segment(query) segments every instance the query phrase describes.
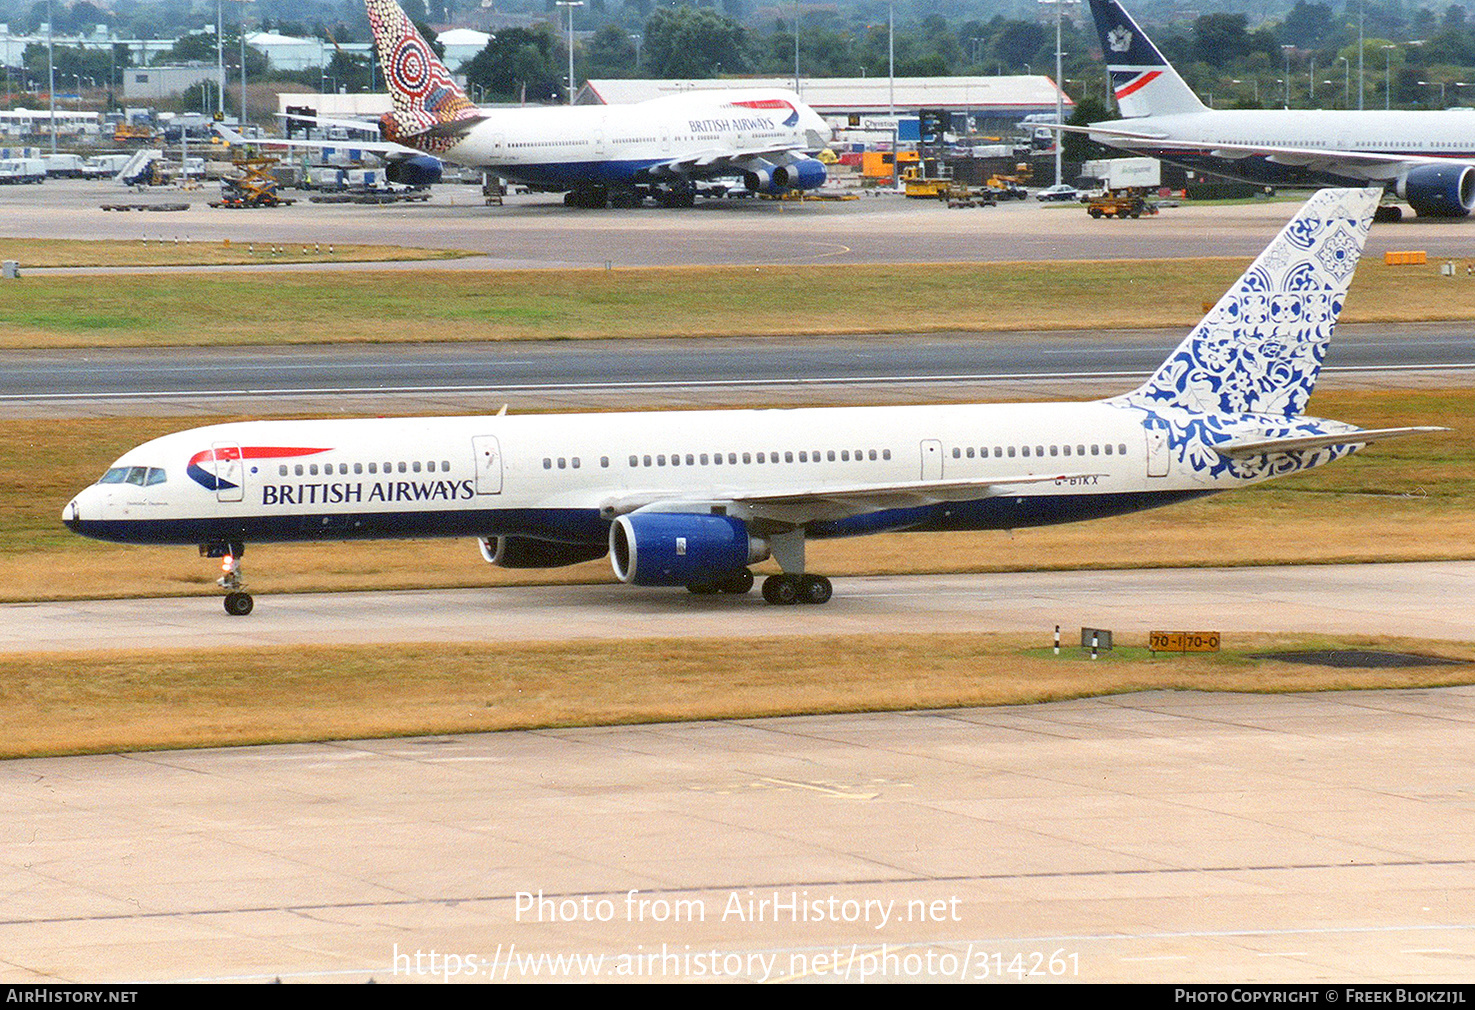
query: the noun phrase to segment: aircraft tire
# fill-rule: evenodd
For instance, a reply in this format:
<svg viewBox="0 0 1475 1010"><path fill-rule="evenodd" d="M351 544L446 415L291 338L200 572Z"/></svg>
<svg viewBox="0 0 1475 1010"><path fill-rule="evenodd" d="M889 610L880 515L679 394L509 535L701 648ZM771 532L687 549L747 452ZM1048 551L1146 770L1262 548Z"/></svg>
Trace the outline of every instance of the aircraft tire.
<svg viewBox="0 0 1475 1010"><path fill-rule="evenodd" d="M734 572L720 580L717 588L725 594L740 595L748 593L756 582L750 570L745 568Z"/></svg>
<svg viewBox="0 0 1475 1010"><path fill-rule="evenodd" d="M224 608L227 614L234 616L246 616L252 612L254 605L253 597L247 592L229 592L224 599Z"/></svg>
<svg viewBox="0 0 1475 1010"><path fill-rule="evenodd" d="M765 601L772 605L792 605L799 602L799 592L798 579L787 574L769 576L764 582L762 592Z"/></svg>
<svg viewBox="0 0 1475 1010"><path fill-rule="evenodd" d="M831 599L833 591L831 581L824 576L814 575L806 575L801 578L799 589L799 601L806 604L819 605L826 603Z"/></svg>

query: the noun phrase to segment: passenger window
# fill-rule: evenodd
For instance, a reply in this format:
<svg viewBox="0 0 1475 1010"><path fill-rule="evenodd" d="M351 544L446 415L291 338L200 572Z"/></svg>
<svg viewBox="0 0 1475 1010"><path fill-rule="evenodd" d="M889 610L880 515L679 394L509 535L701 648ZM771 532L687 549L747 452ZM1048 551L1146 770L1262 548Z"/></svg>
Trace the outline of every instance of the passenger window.
<svg viewBox="0 0 1475 1010"><path fill-rule="evenodd" d="M635 455L631 455L629 458L629 467L636 467L638 464L638 457ZM649 462L647 458L647 466Z"/></svg>
<svg viewBox="0 0 1475 1010"><path fill-rule="evenodd" d="M547 457L543 458L543 468L546 470L552 470L552 459Z"/></svg>
<svg viewBox="0 0 1475 1010"><path fill-rule="evenodd" d="M368 466L368 470L369 474L373 475L378 473L378 464L371 462Z"/></svg>
<svg viewBox="0 0 1475 1010"><path fill-rule="evenodd" d="M363 472L363 463L355 463L353 466L353 472L357 475L361 475Z"/></svg>
<svg viewBox="0 0 1475 1010"><path fill-rule="evenodd" d="M807 462L808 460L806 451L799 451L799 462Z"/></svg>
<svg viewBox="0 0 1475 1010"><path fill-rule="evenodd" d="M1021 455L1024 457L1029 457L1031 453L1030 448L1028 445L1021 447Z"/></svg>
<svg viewBox="0 0 1475 1010"><path fill-rule="evenodd" d="M421 465L420 461L414 461L412 464L412 471L415 473L421 473Z"/></svg>
<svg viewBox="0 0 1475 1010"><path fill-rule="evenodd" d="M310 464L308 470L310 475L314 476L318 475L318 464L314 463L315 464Z"/></svg>
<svg viewBox="0 0 1475 1010"><path fill-rule="evenodd" d="M1071 446L1067 445L1063 447L1063 455L1069 457L1071 454Z"/></svg>
<svg viewBox="0 0 1475 1010"><path fill-rule="evenodd" d="M1014 446L1009 446L1007 449L1007 456L1010 458L1014 458L1016 454L1016 450Z"/></svg>
<svg viewBox="0 0 1475 1010"><path fill-rule="evenodd" d="M610 467L610 460L608 456L602 456L601 459L601 467L606 468Z"/></svg>
<svg viewBox="0 0 1475 1010"><path fill-rule="evenodd" d="M288 473L288 468L286 464L280 464L278 470L279 476L286 476Z"/></svg>
<svg viewBox="0 0 1475 1010"><path fill-rule="evenodd" d="M792 463L794 461L794 457L792 451L784 452L784 462L788 463Z"/></svg>
<svg viewBox="0 0 1475 1010"><path fill-rule="evenodd" d="M891 449L882 449L882 458L889 461L891 458Z"/></svg>
<svg viewBox="0 0 1475 1010"><path fill-rule="evenodd" d="M398 463L398 472L402 474L407 472L407 464L402 461Z"/></svg>
<svg viewBox="0 0 1475 1010"><path fill-rule="evenodd" d="M572 468L576 469L580 468L580 457L572 457L571 464Z"/></svg>

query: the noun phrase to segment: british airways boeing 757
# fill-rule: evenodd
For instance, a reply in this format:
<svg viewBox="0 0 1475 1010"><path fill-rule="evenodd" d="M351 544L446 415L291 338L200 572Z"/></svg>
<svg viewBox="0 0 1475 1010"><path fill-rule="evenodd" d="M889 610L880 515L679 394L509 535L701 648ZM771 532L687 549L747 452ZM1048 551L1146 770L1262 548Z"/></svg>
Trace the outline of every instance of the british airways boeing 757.
<svg viewBox="0 0 1475 1010"><path fill-rule="evenodd" d="M248 543L428 537L473 537L485 561L510 568L558 567L610 555L615 576L637 586L684 586L695 592L745 593L755 584L749 566L771 556L782 571L765 579L762 596L771 604L825 603L832 584L804 564L807 540L891 531L1005 530L1118 515L1239 488L1334 461L1373 441L1437 428L1365 429L1304 414L1378 202L1379 190L1324 190L1313 197L1148 381L1132 392L1098 402L240 422L164 435L127 452L64 508L63 522L80 535L127 544L187 544L223 561L226 611L239 616L253 609L239 564Z"/></svg>
<svg viewBox="0 0 1475 1010"><path fill-rule="evenodd" d="M780 89L736 89L687 92L630 105L481 109L470 101L394 0L366 0L368 17L394 107L380 119L380 135L394 146L395 179L412 183L435 182L441 174L438 159L491 172L539 191L565 192L565 203L579 207L630 206L650 196L665 206L691 206L699 180L736 178L752 192L772 194L817 188L827 180L825 165L811 154L824 147L831 135L828 125L793 92Z"/></svg>
<svg viewBox="0 0 1475 1010"><path fill-rule="evenodd" d="M1475 110L1419 111L1213 110L1206 107L1116 0L1089 0L1122 120L1090 124L1088 132L1093 140L1202 171L1264 185L1311 186L1381 185L1403 199L1421 216L1465 217L1475 208ZM1399 217L1397 206L1388 207L1392 219Z"/></svg>

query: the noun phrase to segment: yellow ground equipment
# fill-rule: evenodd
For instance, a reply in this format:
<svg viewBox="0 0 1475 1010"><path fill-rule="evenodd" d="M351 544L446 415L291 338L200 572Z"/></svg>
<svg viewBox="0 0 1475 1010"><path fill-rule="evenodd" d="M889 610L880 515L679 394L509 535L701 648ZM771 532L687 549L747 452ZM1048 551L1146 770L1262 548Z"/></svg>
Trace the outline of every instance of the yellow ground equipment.
<svg viewBox="0 0 1475 1010"><path fill-rule="evenodd" d="M267 157L237 159L233 163L241 177L222 180L222 200L210 202L212 207L232 209L242 209L290 205L294 200L280 198L277 194L278 183L270 173L278 163L278 159Z"/></svg>
<svg viewBox="0 0 1475 1010"><path fill-rule="evenodd" d="M1129 190L1109 190L1101 195L1092 198L1087 204L1087 211L1093 219L1100 219L1104 217L1127 218L1138 218L1145 215L1150 216L1158 213L1157 206L1147 201L1142 194Z"/></svg>

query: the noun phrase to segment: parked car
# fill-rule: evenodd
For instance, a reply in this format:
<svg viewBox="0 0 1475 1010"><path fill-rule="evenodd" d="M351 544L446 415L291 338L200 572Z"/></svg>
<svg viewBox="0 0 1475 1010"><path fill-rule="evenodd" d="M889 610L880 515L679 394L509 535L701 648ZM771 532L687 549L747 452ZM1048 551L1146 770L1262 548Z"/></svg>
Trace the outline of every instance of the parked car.
<svg viewBox="0 0 1475 1010"><path fill-rule="evenodd" d="M1043 202L1074 202L1080 198L1080 192L1074 187L1061 183L1049 187L1040 191L1036 195L1037 200Z"/></svg>

